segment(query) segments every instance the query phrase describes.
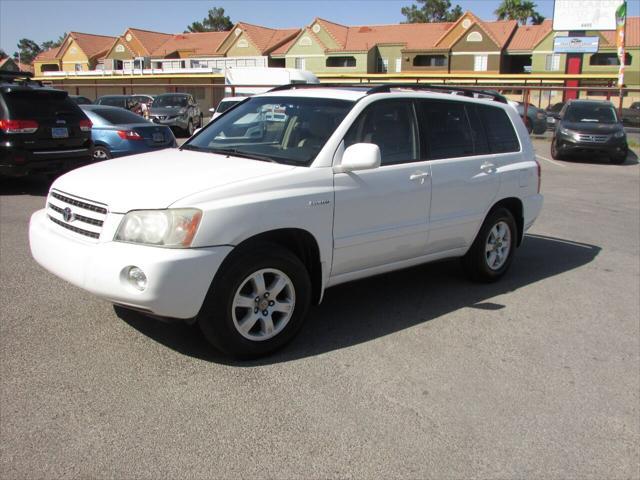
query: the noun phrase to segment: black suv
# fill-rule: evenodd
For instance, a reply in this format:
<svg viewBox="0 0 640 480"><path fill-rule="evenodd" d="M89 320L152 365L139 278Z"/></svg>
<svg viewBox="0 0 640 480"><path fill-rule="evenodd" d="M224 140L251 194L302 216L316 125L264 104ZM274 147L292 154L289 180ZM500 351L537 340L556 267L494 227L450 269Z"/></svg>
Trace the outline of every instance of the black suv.
<svg viewBox="0 0 640 480"><path fill-rule="evenodd" d="M551 154L554 159L562 159L570 154L591 155L598 154L608 156L612 163L623 163L626 159L628 151L627 138L621 121L617 114L615 107L609 101L574 100L567 103L560 113L551 144Z"/></svg>
<svg viewBox="0 0 640 480"><path fill-rule="evenodd" d="M91 162L92 158L91 122L65 91L43 87L41 83L32 81L31 74L20 72L0 72L0 176L21 176L37 173L54 175Z"/></svg>

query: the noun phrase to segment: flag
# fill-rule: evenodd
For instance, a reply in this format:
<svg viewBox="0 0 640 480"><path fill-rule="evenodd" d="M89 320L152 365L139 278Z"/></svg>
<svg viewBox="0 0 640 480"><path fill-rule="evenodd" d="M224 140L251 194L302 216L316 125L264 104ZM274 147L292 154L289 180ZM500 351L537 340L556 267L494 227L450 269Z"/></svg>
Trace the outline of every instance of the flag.
<svg viewBox="0 0 640 480"><path fill-rule="evenodd" d="M616 41L617 53L620 65L618 75L618 87L622 87L624 84L625 52L625 34L626 12L627 8L626 1L623 1L616 11Z"/></svg>

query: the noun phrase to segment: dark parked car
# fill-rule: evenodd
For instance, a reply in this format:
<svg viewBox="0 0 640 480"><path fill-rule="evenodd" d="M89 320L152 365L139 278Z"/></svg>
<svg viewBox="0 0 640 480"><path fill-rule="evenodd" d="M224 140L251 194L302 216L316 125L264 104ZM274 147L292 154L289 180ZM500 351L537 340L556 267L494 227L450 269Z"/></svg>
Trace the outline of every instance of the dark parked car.
<svg viewBox="0 0 640 480"><path fill-rule="evenodd" d="M151 106L149 117L153 122L179 129L183 132L190 136L194 133L195 129L203 126L203 116L198 105L190 94L175 93L156 95Z"/></svg>
<svg viewBox="0 0 640 480"><path fill-rule="evenodd" d="M558 102L548 106L545 110L547 117L547 125L549 130L554 130L561 111L565 104L565 102Z"/></svg>
<svg viewBox="0 0 640 480"><path fill-rule="evenodd" d="M96 105L104 105L118 107L123 108L132 112L139 115L142 115L142 108L139 101L135 99L135 96L131 95L109 95L100 97L96 101Z"/></svg>
<svg viewBox="0 0 640 480"><path fill-rule="evenodd" d="M0 175L13 176L21 176L41 173L51 175L58 174L84 164L90 163L92 146L91 137L91 121L69 97L67 92L44 87L38 82L30 81L31 75L21 72L1 72L0 77Z"/></svg>
<svg viewBox="0 0 640 480"><path fill-rule="evenodd" d="M524 117L524 103L520 102L516 102L517 104L516 108L521 118L522 118L529 133L541 134L547 131L547 116L545 111L531 104L527 104L527 118Z"/></svg>
<svg viewBox="0 0 640 480"><path fill-rule="evenodd" d="M574 100L567 103L561 112L554 134L551 145L551 154L554 159L562 159L571 154L590 155L599 154L608 156L613 163L623 163L627 157L628 147L626 135L621 121L614 106L609 101Z"/></svg>
<svg viewBox="0 0 640 480"><path fill-rule="evenodd" d="M81 105L93 104L93 102L88 98L83 96L71 95L68 97L76 103L76 104Z"/></svg>
<svg viewBox="0 0 640 480"><path fill-rule="evenodd" d="M640 127L640 102L633 102L629 108L622 108L622 120L623 124L630 126L636 127Z"/></svg>
<svg viewBox="0 0 640 480"><path fill-rule="evenodd" d="M156 125L131 112L118 107L113 107L101 105L89 105L81 107L93 123L92 138L94 143L93 156L94 160L101 160L166 148L172 148L178 146L170 127Z"/></svg>

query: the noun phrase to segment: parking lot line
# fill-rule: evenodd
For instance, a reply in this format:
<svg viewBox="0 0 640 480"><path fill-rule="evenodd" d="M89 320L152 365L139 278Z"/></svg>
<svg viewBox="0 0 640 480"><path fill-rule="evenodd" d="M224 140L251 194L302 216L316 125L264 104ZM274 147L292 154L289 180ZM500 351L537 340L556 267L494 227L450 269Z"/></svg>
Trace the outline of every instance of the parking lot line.
<svg viewBox="0 0 640 480"><path fill-rule="evenodd" d="M553 160L540 155L536 154L536 157L540 159L544 160L550 163L561 167L566 168L566 165L555 161Z"/></svg>

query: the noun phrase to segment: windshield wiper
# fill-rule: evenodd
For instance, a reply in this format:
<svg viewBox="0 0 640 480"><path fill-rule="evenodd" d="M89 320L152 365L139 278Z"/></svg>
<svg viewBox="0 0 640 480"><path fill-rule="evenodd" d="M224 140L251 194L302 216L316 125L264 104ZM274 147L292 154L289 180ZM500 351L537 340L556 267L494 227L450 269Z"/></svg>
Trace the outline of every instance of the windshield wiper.
<svg viewBox="0 0 640 480"><path fill-rule="evenodd" d="M217 148L215 149L209 149L213 153L217 153L236 156L238 157L252 159L274 163L279 163L272 158L268 156L241 151L237 149L233 148Z"/></svg>

